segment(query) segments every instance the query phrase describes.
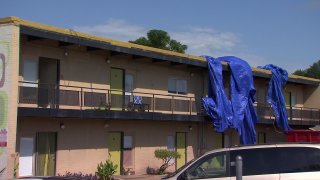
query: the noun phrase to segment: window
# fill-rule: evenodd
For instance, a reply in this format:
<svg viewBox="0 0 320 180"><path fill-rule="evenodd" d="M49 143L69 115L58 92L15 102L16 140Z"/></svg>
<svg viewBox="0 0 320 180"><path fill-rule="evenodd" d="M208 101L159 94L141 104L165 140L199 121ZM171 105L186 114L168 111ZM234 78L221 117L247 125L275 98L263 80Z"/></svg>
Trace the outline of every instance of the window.
<svg viewBox="0 0 320 180"><path fill-rule="evenodd" d="M320 150L315 148L301 147L281 147L279 148L281 159L281 160L277 162L280 164L281 169L281 173L305 172L320 171Z"/></svg>
<svg viewBox="0 0 320 180"><path fill-rule="evenodd" d="M168 91L169 93L180 94L186 94L187 92L187 80L185 80L172 78L168 80Z"/></svg>
<svg viewBox="0 0 320 180"><path fill-rule="evenodd" d="M125 74L125 92L132 92L134 88L134 78L133 74Z"/></svg>
<svg viewBox="0 0 320 180"><path fill-rule="evenodd" d="M201 159L189 168L188 167L187 173L188 179L210 178L227 177L229 176L228 169L229 166L227 153L215 153L213 154L209 154Z"/></svg>
<svg viewBox="0 0 320 180"><path fill-rule="evenodd" d="M175 137L173 136L167 136L167 149L173 151L175 150Z"/></svg>
<svg viewBox="0 0 320 180"><path fill-rule="evenodd" d="M243 176L253 175L274 174L278 174L279 172L280 167L279 162L279 156L277 152L276 148L255 148L257 149L253 149L235 150L230 152L230 161L233 165L235 162L236 156L241 156L243 161ZM236 167L232 165L230 170L231 176L235 176L236 174Z"/></svg>
<svg viewBox="0 0 320 180"><path fill-rule="evenodd" d="M28 87L37 87L37 84L31 84L33 83L37 83L38 81L38 62L37 60L33 60L26 59L23 63L23 75L24 81L28 82L32 82L30 83L24 83L23 86Z"/></svg>
<svg viewBox="0 0 320 180"><path fill-rule="evenodd" d="M286 106L294 107L296 104L296 97L295 93L291 92L285 92L284 97L285 95L285 100Z"/></svg>
<svg viewBox="0 0 320 180"><path fill-rule="evenodd" d="M257 140L258 138L258 144L262 144L266 143L266 133L262 132L259 132L258 135Z"/></svg>
<svg viewBox="0 0 320 180"><path fill-rule="evenodd" d="M133 140L132 136L126 136L126 134L123 138L123 148L126 149L132 149L133 147Z"/></svg>
<svg viewBox="0 0 320 180"><path fill-rule="evenodd" d="M133 74L127 73L125 75L125 103L127 106L130 102L134 102L133 101L132 91L134 90L134 78Z"/></svg>

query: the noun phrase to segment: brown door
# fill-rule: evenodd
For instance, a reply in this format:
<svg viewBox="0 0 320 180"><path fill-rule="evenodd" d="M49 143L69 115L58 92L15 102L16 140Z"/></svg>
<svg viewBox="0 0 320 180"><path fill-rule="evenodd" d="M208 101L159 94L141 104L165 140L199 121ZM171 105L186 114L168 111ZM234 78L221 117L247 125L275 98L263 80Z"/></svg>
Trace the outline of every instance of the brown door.
<svg viewBox="0 0 320 180"><path fill-rule="evenodd" d="M58 83L59 85L59 61L55 59L46 58L40 57L39 60L39 73L38 100L38 104L40 107L51 108L57 108L58 102L59 88Z"/></svg>

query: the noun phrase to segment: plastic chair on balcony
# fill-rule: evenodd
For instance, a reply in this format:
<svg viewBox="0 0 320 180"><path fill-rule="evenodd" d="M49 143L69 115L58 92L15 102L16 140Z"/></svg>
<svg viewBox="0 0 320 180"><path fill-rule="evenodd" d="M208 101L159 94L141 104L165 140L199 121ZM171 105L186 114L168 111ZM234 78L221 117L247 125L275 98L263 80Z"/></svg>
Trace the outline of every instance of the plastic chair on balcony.
<svg viewBox="0 0 320 180"><path fill-rule="evenodd" d="M136 111L136 110L140 112L145 112L147 110L149 113L149 104L146 104L142 103L142 97L140 96L134 96L133 94L133 102L129 102L128 106L127 110L128 108L128 111Z"/></svg>

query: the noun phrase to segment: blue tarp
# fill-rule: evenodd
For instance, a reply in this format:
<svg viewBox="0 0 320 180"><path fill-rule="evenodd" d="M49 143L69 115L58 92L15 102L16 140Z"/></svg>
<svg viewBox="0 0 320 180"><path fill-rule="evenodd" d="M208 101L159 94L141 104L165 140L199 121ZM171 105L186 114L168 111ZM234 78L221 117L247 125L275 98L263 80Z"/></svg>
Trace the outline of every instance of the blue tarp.
<svg viewBox="0 0 320 180"><path fill-rule="evenodd" d="M287 132L291 129L288 123L288 119L285 102L284 97L282 91L283 86L285 85L288 79L288 75L287 71L281 68L271 64L261 67L260 65L258 68L264 69L272 71L272 77L269 83L269 85L267 95L267 102L272 106L274 113L276 122L278 127L282 129L286 132Z"/></svg>
<svg viewBox="0 0 320 180"><path fill-rule="evenodd" d="M239 134L240 134L241 144L256 144L256 134L254 125L257 121L257 116L253 104L255 100L255 91L251 67L243 60L232 56L220 57L215 59L209 56L203 56L207 59L208 65L209 80L208 85L208 97L203 98L203 102L206 112L211 118L216 131L223 132L228 128L236 128ZM229 63L231 77L230 78L230 101L228 98L224 89L222 71L222 61Z"/></svg>

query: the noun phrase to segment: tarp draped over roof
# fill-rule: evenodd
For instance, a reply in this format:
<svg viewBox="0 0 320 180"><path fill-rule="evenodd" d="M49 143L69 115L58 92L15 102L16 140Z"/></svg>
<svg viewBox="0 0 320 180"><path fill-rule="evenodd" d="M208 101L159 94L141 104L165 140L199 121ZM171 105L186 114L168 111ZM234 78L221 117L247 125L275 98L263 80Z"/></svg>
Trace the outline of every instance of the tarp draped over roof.
<svg viewBox="0 0 320 180"><path fill-rule="evenodd" d="M285 102L284 97L282 91L283 86L285 85L288 79L288 75L287 71L283 69L272 64L268 64L270 65L262 66L257 67L259 68L269 70L272 72L272 76L270 80L267 95L267 102L272 106L274 113L276 122L278 127L282 129L286 132L287 132L291 129L288 123L288 119Z"/></svg>
<svg viewBox="0 0 320 180"><path fill-rule="evenodd" d="M256 144L256 134L254 126L257 121L257 116L253 104L255 100L255 91L252 71L248 63L241 59L232 56L220 57L215 59L209 56L203 56L207 59L208 65L209 80L208 85L208 97L203 98L203 104L207 113L211 118L217 132L224 132L228 128L236 128L239 134L240 134L241 144ZM222 71L222 61L227 62L230 68L230 101L228 98L224 89Z"/></svg>

